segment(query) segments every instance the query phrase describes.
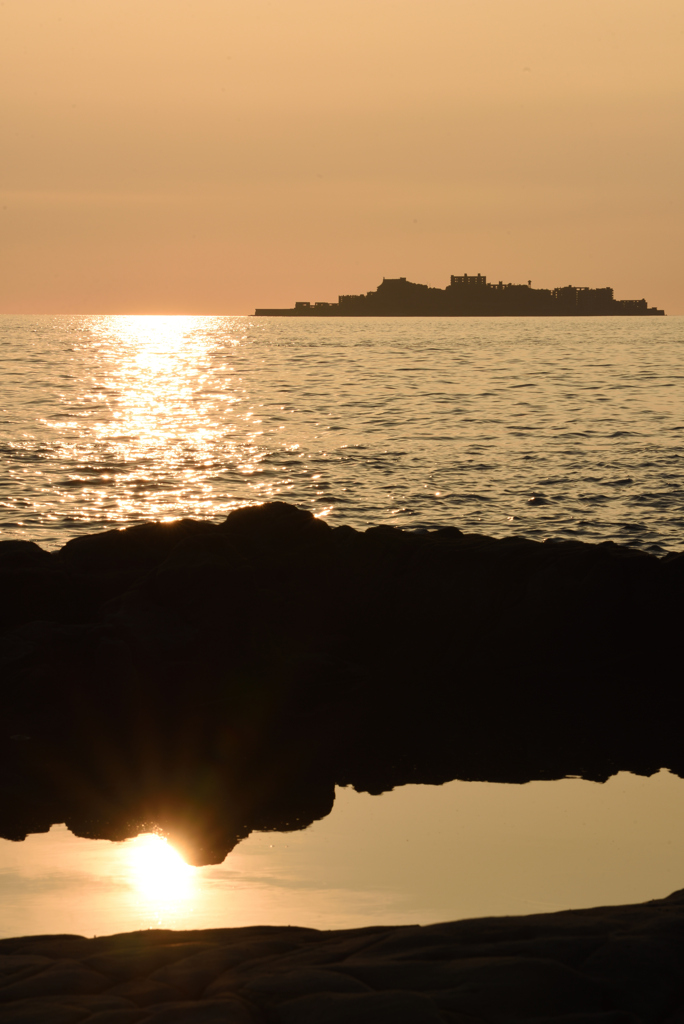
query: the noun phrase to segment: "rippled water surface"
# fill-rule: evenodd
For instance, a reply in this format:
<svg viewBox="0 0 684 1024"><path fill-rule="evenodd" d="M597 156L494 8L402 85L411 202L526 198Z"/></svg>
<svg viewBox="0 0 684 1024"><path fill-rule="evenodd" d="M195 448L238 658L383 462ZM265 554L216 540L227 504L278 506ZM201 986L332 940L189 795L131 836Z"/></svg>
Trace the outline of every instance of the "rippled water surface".
<svg viewBox="0 0 684 1024"><path fill-rule="evenodd" d="M0 512L3 538L23 537L57 548L74 534L146 520L185 516L221 518L236 506L277 498L308 507L331 522L361 527L385 522L416 529L448 524L497 536L511 533L628 542L654 551L680 549L683 509L684 318L339 319L321 320L234 317L6 316L0 318L2 363Z"/></svg>

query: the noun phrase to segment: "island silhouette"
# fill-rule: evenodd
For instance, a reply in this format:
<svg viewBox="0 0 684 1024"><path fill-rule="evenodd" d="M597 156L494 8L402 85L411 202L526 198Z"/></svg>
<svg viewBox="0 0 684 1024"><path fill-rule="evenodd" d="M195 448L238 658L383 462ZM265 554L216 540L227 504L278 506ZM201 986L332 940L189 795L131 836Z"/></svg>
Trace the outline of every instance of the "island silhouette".
<svg viewBox="0 0 684 1024"><path fill-rule="evenodd" d="M567 286L550 289L534 289L531 284L493 283L479 273L475 275L451 275L450 284L442 289L412 282L404 278L384 278L375 290L359 295L339 295L337 303L297 301L292 308L256 308L255 316L304 316L308 317L359 316L662 316L664 311L648 305L645 299L615 299L612 287L595 288Z"/></svg>

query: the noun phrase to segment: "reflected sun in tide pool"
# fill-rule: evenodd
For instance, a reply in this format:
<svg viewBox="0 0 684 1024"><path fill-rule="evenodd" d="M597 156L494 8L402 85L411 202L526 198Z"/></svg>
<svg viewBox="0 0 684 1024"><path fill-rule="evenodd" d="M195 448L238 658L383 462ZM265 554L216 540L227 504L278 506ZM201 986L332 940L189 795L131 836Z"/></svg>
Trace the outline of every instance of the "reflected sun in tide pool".
<svg viewBox="0 0 684 1024"><path fill-rule="evenodd" d="M130 871L130 880L141 898L150 905L149 909L158 911L159 915L170 907L189 900L195 893L195 877L197 869L185 863L182 857L163 837L153 834L143 834L125 843L126 857Z"/></svg>
<svg viewBox="0 0 684 1024"><path fill-rule="evenodd" d="M684 780L664 770L649 778L621 772L602 785L578 779L531 782L523 785L453 782L441 786L407 785L377 797L338 788L333 812L303 831L287 833L252 833L219 865L191 868L162 836L147 833L122 842L78 838L62 824L19 843L0 839L0 937L51 933L97 935L151 928L191 929L281 925L321 928L356 928L381 924L423 924L481 916L522 914L661 899L684 885Z"/></svg>

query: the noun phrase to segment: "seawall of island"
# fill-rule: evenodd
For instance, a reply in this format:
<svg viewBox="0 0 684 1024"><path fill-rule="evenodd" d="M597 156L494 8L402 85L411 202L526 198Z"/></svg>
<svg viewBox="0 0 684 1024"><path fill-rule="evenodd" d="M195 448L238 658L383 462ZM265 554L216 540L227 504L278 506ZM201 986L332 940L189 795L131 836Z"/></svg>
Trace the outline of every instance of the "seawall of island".
<svg viewBox="0 0 684 1024"><path fill-rule="evenodd" d="M376 290L358 295L339 295L337 303L297 301L292 308L256 308L255 316L349 317L386 316L664 316L664 311L648 305L645 299L615 299L612 287L596 288L568 286L551 289L534 289L531 284L491 283L484 275L465 275L459 276L451 275L450 284L443 289L411 282L404 278L384 278Z"/></svg>

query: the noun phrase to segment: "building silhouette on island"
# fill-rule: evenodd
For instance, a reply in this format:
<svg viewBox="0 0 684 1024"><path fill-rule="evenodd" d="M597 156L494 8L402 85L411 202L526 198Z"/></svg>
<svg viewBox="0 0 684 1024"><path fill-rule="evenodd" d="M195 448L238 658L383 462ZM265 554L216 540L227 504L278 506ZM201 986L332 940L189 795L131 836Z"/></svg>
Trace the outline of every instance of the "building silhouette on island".
<svg viewBox="0 0 684 1024"><path fill-rule="evenodd" d="M531 284L489 283L484 275L451 276L450 284L442 289L414 283L404 278L385 278L375 291L357 295L340 295L337 303L323 302L296 302L293 308L256 308L256 316L295 316L318 317L345 316L647 316L664 315L664 311L647 305L646 299L615 300L612 287L594 288L569 286L552 289L532 289Z"/></svg>

